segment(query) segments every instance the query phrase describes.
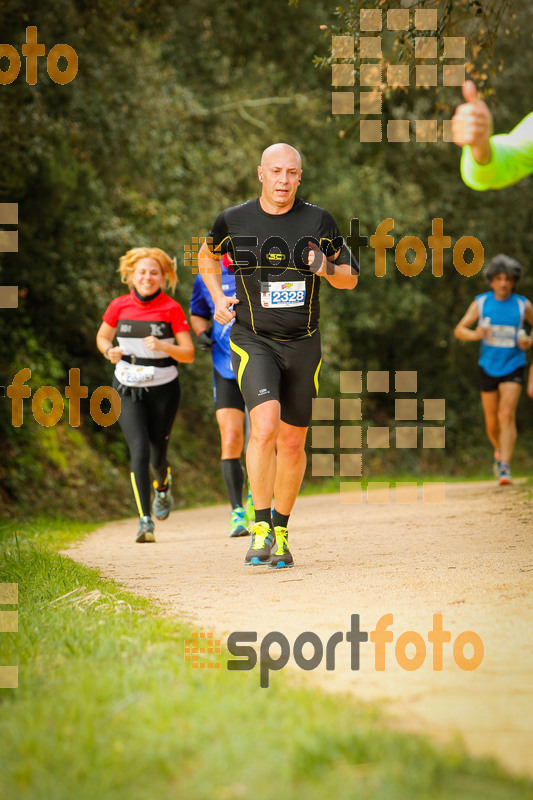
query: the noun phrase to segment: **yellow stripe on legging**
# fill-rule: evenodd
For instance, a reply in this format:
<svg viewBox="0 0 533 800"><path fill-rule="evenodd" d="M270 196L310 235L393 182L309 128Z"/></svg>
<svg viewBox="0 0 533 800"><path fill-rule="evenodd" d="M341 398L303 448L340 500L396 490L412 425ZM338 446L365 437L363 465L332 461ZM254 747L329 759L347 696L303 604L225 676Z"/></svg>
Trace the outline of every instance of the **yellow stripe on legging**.
<svg viewBox="0 0 533 800"><path fill-rule="evenodd" d="M130 476L131 482L134 495L138 509L139 515L141 517L143 516L143 512L140 499L139 493L138 491L134 473L131 471Z"/></svg>
<svg viewBox="0 0 533 800"><path fill-rule="evenodd" d="M319 387L319 382L318 378L320 369L321 368L322 358L321 358L318 365L314 375L314 383L317 395L318 395Z"/></svg>
<svg viewBox="0 0 533 800"><path fill-rule="evenodd" d="M241 386L242 376L249 360L249 354L243 349L238 346L230 339L230 347L233 351L239 355L240 359L240 363L238 372L237 377L238 385L241 390Z"/></svg>

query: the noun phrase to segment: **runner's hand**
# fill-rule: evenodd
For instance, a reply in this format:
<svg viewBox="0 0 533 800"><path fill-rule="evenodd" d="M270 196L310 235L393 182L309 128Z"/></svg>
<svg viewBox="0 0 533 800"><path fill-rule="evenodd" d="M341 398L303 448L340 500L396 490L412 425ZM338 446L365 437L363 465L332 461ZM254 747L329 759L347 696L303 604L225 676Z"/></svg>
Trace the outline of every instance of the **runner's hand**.
<svg viewBox="0 0 533 800"><path fill-rule="evenodd" d="M328 275L327 268L327 260L324 254L314 242L310 241L308 243L309 248L308 259L308 266L310 267L310 271L320 277Z"/></svg>
<svg viewBox="0 0 533 800"><path fill-rule="evenodd" d="M212 331L212 327L202 331L201 331L197 338L198 348L204 351L211 351L214 345L214 341L211 337Z"/></svg>
<svg viewBox="0 0 533 800"><path fill-rule="evenodd" d="M473 335L472 339L473 341L482 340L487 337L488 329L482 325L479 325L471 331Z"/></svg>
<svg viewBox="0 0 533 800"><path fill-rule="evenodd" d="M488 163L491 158L489 139L492 133L492 115L486 104L478 97L475 85L471 80L464 82L462 89L463 95L466 102L458 106L452 119L452 134L454 143L460 146L470 145L473 149L472 154L475 160L481 164Z"/></svg>
<svg viewBox="0 0 533 800"><path fill-rule="evenodd" d="M123 355L123 349L118 346L108 348L107 352L106 357L110 362L114 364L118 363L121 359Z"/></svg>
<svg viewBox="0 0 533 800"><path fill-rule="evenodd" d="M517 341L517 346L522 350L527 350L531 348L533 344L533 337L531 334L528 336L519 338Z"/></svg>
<svg viewBox="0 0 533 800"><path fill-rule="evenodd" d="M149 350L154 351L159 351L166 352L165 347L161 340L154 336L143 337L143 341Z"/></svg>
<svg viewBox="0 0 533 800"><path fill-rule="evenodd" d="M216 321L223 325L228 323L235 318L236 314L235 310L230 310L230 307L240 301L235 297L228 297L224 295L215 303L215 309L213 317Z"/></svg>

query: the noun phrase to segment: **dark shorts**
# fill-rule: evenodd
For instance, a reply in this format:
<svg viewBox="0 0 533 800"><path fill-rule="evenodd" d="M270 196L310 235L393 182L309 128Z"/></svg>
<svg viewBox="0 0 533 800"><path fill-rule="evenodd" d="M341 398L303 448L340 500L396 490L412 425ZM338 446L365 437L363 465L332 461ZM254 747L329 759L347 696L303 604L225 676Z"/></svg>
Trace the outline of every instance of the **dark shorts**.
<svg viewBox="0 0 533 800"><path fill-rule="evenodd" d="M318 391L318 379L321 362L320 334L317 330L312 336L294 340L284 341L273 340L261 334L256 334L241 324L235 323L232 328L230 342L232 353L232 365L247 407L250 410L262 403L273 399L279 401L281 406L281 420L290 425L306 428L310 422L312 414L312 402Z"/></svg>
<svg viewBox="0 0 533 800"><path fill-rule="evenodd" d="M478 365L478 369L479 387L482 392L488 392L497 391L499 383L509 382L516 383L523 386L525 382L525 373L526 367L522 366L509 373L506 375L497 377L489 375L482 367Z"/></svg>
<svg viewBox="0 0 533 800"><path fill-rule="evenodd" d="M236 378L230 379L221 376L214 368L213 373L213 387L215 406L216 410L227 408L234 408L244 412L245 406L243 397L240 390Z"/></svg>

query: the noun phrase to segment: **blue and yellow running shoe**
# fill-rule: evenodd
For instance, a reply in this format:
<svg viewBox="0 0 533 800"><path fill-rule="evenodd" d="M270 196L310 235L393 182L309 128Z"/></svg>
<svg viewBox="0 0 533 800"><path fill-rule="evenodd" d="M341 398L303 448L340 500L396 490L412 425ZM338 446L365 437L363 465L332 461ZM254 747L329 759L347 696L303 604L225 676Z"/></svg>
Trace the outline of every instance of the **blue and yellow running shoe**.
<svg viewBox="0 0 533 800"><path fill-rule="evenodd" d="M268 565L270 561L271 551L275 541L274 532L271 527L267 522L257 522L250 527L250 532L253 536L251 545L245 557L244 565Z"/></svg>
<svg viewBox="0 0 533 800"><path fill-rule="evenodd" d="M160 487L157 481L152 482L155 492L155 496L152 505L152 514L159 520L164 520L168 518L173 504L173 499L171 491L172 478L170 468L167 468L167 475L163 485Z"/></svg>
<svg viewBox="0 0 533 800"><path fill-rule="evenodd" d="M249 535L245 517L245 512L242 507L238 506L231 511L230 518L230 537L236 537Z"/></svg>
<svg viewBox="0 0 533 800"><path fill-rule="evenodd" d="M268 566L273 569L280 568L289 568L294 566L293 558L288 546L288 533L287 528L279 526L275 527L275 547L272 552L270 562Z"/></svg>

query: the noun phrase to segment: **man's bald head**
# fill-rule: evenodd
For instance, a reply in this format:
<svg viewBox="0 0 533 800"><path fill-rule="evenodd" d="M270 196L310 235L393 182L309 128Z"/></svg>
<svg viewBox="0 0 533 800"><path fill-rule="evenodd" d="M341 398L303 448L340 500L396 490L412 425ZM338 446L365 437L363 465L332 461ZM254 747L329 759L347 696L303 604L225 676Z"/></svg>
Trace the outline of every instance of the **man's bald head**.
<svg viewBox="0 0 533 800"><path fill-rule="evenodd" d="M262 154L261 165L257 167L258 178L262 185L262 189L260 201L264 211L273 214L285 213L292 207L301 178L302 171L300 153L293 147L284 143L277 143L266 148Z"/></svg>
<svg viewBox="0 0 533 800"><path fill-rule="evenodd" d="M301 169L301 157L298 151L293 147L285 143L275 143L266 148L263 152L261 158L261 167L264 169L273 164L276 160L280 160L280 163L288 159L296 160L298 169Z"/></svg>

